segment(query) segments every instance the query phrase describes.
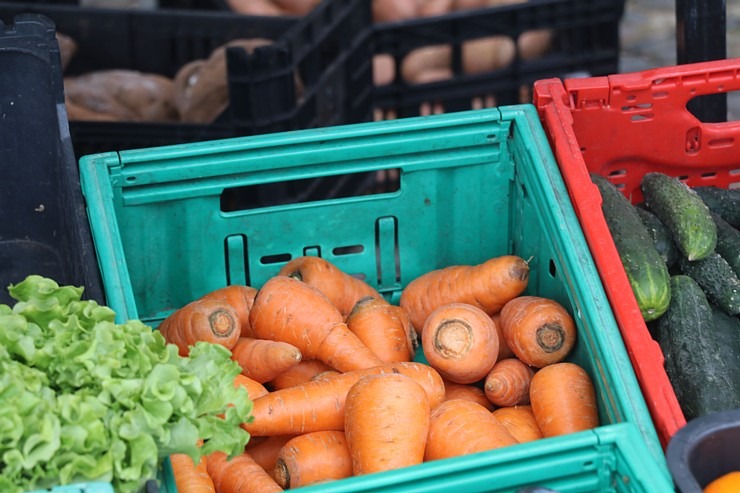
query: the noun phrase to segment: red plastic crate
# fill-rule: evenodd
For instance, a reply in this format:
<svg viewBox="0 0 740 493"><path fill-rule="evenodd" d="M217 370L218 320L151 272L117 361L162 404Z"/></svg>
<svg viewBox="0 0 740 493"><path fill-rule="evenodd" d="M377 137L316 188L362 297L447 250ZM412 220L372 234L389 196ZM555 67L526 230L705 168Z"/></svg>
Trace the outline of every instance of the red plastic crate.
<svg viewBox="0 0 740 493"><path fill-rule="evenodd" d="M703 123L690 113L686 106L691 99L700 96L740 90L740 58L732 59L675 66L633 73L581 79L544 79L534 83L534 101L564 178L568 192L592 253L661 442L665 448L673 434L687 423L663 366L664 357L657 342L653 340L641 315L601 209L601 196L589 177L589 171L608 177L634 203L641 201L640 180L648 171L657 171L683 179L690 186L712 185L726 188L740 185L740 122Z"/></svg>

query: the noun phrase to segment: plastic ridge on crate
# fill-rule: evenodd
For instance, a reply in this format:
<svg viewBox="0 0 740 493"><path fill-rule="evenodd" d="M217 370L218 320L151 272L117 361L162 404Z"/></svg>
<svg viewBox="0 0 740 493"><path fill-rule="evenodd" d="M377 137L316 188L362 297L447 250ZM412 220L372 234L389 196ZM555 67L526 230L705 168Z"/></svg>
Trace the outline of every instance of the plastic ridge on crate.
<svg viewBox="0 0 740 493"><path fill-rule="evenodd" d="M695 97L740 89L740 59L730 59L584 79L549 79L537 81L534 87L534 102L564 178L568 192L590 248L662 444L666 446L671 438L686 422L663 365L664 357L657 342L653 340L639 310L601 210L601 199L597 188L590 182L589 171L608 177L635 204L643 199L638 183L646 172L656 171L684 179L689 186L710 185L727 188L740 182L739 164L740 128L736 123L702 123L686 109L687 103Z"/></svg>
<svg viewBox="0 0 740 493"><path fill-rule="evenodd" d="M70 485L60 486L54 487L50 489L36 490L26 493L115 493L110 483L100 482L88 482L86 483L78 483Z"/></svg>
<svg viewBox="0 0 740 493"><path fill-rule="evenodd" d="M570 310L578 328L578 340L568 359L583 366L595 382L602 426L595 430L452 459L367 477L321 485L331 492L357 491L366 484L392 491L445 491L462 481L473 492L505 491L519 482L545 477L564 491L671 491L670 477L665 458L598 275L553 156L532 104L239 138L87 156L80 160L81 178L108 299L119 320L138 318L154 327L173 310L217 287L239 283L259 287L293 256L319 255L374 286L391 302L397 303L404 285L427 271L453 264L474 264L509 252L531 260L528 292L553 298ZM399 188L394 191L271 207L240 209L224 205L221 197L232 187L365 172L369 171L399 172ZM613 472L626 463L598 445L602 433L616 433L624 425L634 429L632 445L642 451L637 462L648 472L638 477ZM584 441L591 448L590 458L571 469L550 466L573 453ZM594 453L606 452L612 458L595 467Z"/></svg>

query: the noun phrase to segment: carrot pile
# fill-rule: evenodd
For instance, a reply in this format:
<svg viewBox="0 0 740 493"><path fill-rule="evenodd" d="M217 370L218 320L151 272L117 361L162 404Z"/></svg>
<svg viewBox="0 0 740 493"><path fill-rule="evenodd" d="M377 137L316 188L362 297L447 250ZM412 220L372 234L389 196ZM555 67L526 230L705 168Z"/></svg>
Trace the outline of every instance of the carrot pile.
<svg viewBox="0 0 740 493"><path fill-rule="evenodd" d="M595 388L586 370L566 359L577 341L576 326L568 311L553 299L523 294L528 287L529 263L516 255L505 255L474 266L452 266L424 274L407 285L397 305L391 305L377 290L319 257L300 257L289 262L258 290L247 286L232 286L211 292L174 312L162 323L163 335L185 354L198 338L225 345L243 370L234 383L245 387L253 401L253 421L241 425L252 437L242 454L230 460L222 454L207 457L198 465L173 456L178 492L236 493L252 491L278 491L483 451L593 428L599 425Z"/></svg>

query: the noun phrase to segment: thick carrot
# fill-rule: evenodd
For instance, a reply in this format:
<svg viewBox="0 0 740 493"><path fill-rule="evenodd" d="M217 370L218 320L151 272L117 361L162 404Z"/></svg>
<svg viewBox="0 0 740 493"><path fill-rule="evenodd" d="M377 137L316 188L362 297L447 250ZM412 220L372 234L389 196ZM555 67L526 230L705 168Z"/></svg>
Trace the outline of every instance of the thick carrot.
<svg viewBox="0 0 740 493"><path fill-rule="evenodd" d="M349 449L344 431L318 431L297 436L288 441L281 449L278 454L274 471L274 476L278 484L285 489L296 488L319 482L346 478L352 476L352 463Z"/></svg>
<svg viewBox="0 0 740 493"><path fill-rule="evenodd" d="M359 475L396 469L422 463L430 423L430 403L425 391L418 383L404 375L391 373L387 374L365 376L352 386L347 395L345 407L345 433L352 461L352 471L354 475Z"/></svg>
<svg viewBox="0 0 740 493"><path fill-rule="evenodd" d="M382 298L364 297L359 300L346 318L346 323L349 329L385 363L413 360L416 348L416 334L405 311L400 306L392 305Z"/></svg>
<svg viewBox="0 0 740 493"><path fill-rule="evenodd" d="M377 290L365 282L350 275L337 268L334 264L323 258L314 256L302 256L291 260L281 268L278 274L292 277L314 287L324 294L336 307L344 318L348 315L358 300L366 296L378 298L382 297Z"/></svg>
<svg viewBox="0 0 740 493"><path fill-rule="evenodd" d="M177 345L180 356L186 356L189 352L189 347L199 341L203 341L222 345L231 351L240 336L238 317L234 309L225 301L214 299L199 299L189 303L175 311L162 321L158 328L167 342Z"/></svg>
<svg viewBox="0 0 740 493"><path fill-rule="evenodd" d="M249 320L249 312L253 304L257 291L254 287L242 285L231 285L211 291L200 298L222 299L231 305L235 310L238 316L240 327L241 337L253 337Z"/></svg>
<svg viewBox="0 0 740 493"><path fill-rule="evenodd" d="M491 369L496 362L499 343L495 325L489 315L475 306L464 303L450 303L437 308L428 316L424 324L421 337L423 351L427 361L433 367L446 379L458 383L468 384L481 380Z"/></svg>
<svg viewBox="0 0 740 493"><path fill-rule="evenodd" d="M244 450L251 456L253 460L261 466L272 478L277 480L275 473L275 468L280 451L287 442L294 438L297 435L276 435L263 438L266 438L253 444L252 439L263 437L252 437Z"/></svg>
<svg viewBox="0 0 740 493"><path fill-rule="evenodd" d="M254 380L241 374L236 376L234 381L235 385L244 387L247 391L248 397L251 401L269 393L268 390L261 383Z"/></svg>
<svg viewBox="0 0 740 493"><path fill-rule="evenodd" d="M505 340L501 326L500 319L500 312L497 313L490 316L495 323L497 334L499 337L499 351L497 360L502 360L508 358L515 357L514 353L509 347Z"/></svg>
<svg viewBox="0 0 740 493"><path fill-rule="evenodd" d="M294 346L300 350L303 356L309 359L319 359L335 369L342 372L377 366L383 363L359 338L348 329L341 314L325 295L308 284L287 276L273 276L260 288L250 313L250 323L255 336L264 339L285 342Z"/></svg>
<svg viewBox="0 0 740 493"><path fill-rule="evenodd" d="M531 367L520 360L516 358L508 358L497 362L486 376L484 383L484 389L486 397L495 405L501 407L505 407L517 405L529 404L529 387L534 371Z"/></svg>
<svg viewBox="0 0 740 493"><path fill-rule="evenodd" d="M240 425L253 436L288 434L301 434L315 431L332 430L344 430L344 412L345 400L351 386L364 376L374 374L399 373L410 377L422 386L427 393L430 404L433 406L443 401L445 392L442 377L430 366L415 362L399 362L366 369L353 371L275 391L253 401L252 413L254 421Z"/></svg>
<svg viewBox="0 0 740 493"><path fill-rule="evenodd" d="M493 414L510 433L521 443L523 443L543 438L543 435L535 418L530 405L519 405L521 406L502 407L493 411Z"/></svg>
<svg viewBox="0 0 740 493"><path fill-rule="evenodd" d="M494 449L519 443L505 428L486 408L474 402L463 399L453 399L444 402L432 409L424 460L428 461L453 457Z"/></svg>
<svg viewBox="0 0 740 493"><path fill-rule="evenodd" d="M531 407L539 427L545 437L557 436L598 427L599 419L594 386L589 376L584 369L574 363L563 362L549 365L537 371L531 381L530 388Z"/></svg>
<svg viewBox="0 0 740 493"><path fill-rule="evenodd" d="M445 400L458 399L466 399L477 403L483 406L491 412L495 407L493 403L486 397L484 390L474 385L464 384L460 384L446 380L444 381L445 389Z"/></svg>
<svg viewBox="0 0 740 493"><path fill-rule="evenodd" d="M214 484L217 493L251 493L255 492L266 493L274 493L284 491L261 466L255 462L249 453L245 452L229 460L226 454L219 452L214 452L207 457L207 470Z"/></svg>
<svg viewBox="0 0 740 493"><path fill-rule="evenodd" d="M506 343L520 360L529 365L536 368L541 368L547 365L560 362L564 360L576 342L576 329L574 321L564 307L552 299L534 296L520 296L509 301L502 309L500 315L500 320Z"/></svg>
<svg viewBox="0 0 740 493"><path fill-rule="evenodd" d="M527 286L529 277L529 267L526 261L517 256L503 255L474 266L466 265L456 265L428 272L410 282L401 294L400 304L407 312L416 331L421 333L426 317L439 306L455 302L467 303L476 306L491 315L499 311L506 302L522 293Z"/></svg>
<svg viewBox="0 0 740 493"><path fill-rule="evenodd" d="M240 337L232 350L232 359L238 363L242 369L242 374L260 383L265 383L273 379L281 373L300 362L302 358L301 350L286 342L252 338L248 337Z"/></svg>
<svg viewBox="0 0 740 493"><path fill-rule="evenodd" d="M298 364L286 370L265 385L273 390L277 390L298 385L309 381L315 376L322 372L333 370L330 366L319 360L307 359L303 359Z"/></svg>
<svg viewBox="0 0 740 493"><path fill-rule="evenodd" d="M206 463L206 457L202 456L197 466L189 455L180 453L170 454L170 459L171 467L178 493L216 493L215 487L208 473Z"/></svg>

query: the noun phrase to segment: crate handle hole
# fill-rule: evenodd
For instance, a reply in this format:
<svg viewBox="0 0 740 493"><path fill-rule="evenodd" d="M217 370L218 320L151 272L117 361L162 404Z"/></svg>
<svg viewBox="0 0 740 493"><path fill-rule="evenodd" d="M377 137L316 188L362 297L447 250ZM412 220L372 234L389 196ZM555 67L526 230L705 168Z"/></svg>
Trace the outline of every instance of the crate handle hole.
<svg viewBox="0 0 740 493"><path fill-rule="evenodd" d="M281 263L285 263L291 260L292 256L288 252L283 254L279 254L267 255L260 257L260 261L263 265L267 265Z"/></svg>
<svg viewBox="0 0 740 493"><path fill-rule="evenodd" d="M686 108L695 118L703 123L722 123L738 121L740 115L732 114L727 109L733 107L735 102L740 101L740 90L736 91L724 91L723 87L719 86L716 93L700 95L692 97L686 104Z"/></svg>
<svg viewBox="0 0 740 493"><path fill-rule="evenodd" d="M351 246L335 247L332 251L332 253L337 256L346 255L358 254L364 251L364 245L349 245Z"/></svg>

